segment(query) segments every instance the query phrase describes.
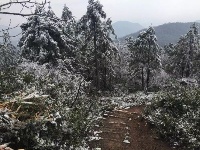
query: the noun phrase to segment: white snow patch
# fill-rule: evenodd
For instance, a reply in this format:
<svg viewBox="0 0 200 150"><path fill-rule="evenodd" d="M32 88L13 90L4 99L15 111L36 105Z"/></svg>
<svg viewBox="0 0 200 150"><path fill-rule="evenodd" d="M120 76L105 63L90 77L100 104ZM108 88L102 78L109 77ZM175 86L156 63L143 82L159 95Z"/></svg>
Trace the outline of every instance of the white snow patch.
<svg viewBox="0 0 200 150"><path fill-rule="evenodd" d="M113 124L122 124L126 125L126 123L122 122L116 122L112 121L108 123Z"/></svg>
<svg viewBox="0 0 200 150"><path fill-rule="evenodd" d="M130 127L126 127L124 128L128 130L129 128Z"/></svg>
<svg viewBox="0 0 200 150"><path fill-rule="evenodd" d="M123 141L123 142L127 144L130 144L130 141L126 139Z"/></svg>
<svg viewBox="0 0 200 150"><path fill-rule="evenodd" d="M95 136L91 136L93 137L90 137L89 141L94 141L95 139L95 141L103 139L103 138Z"/></svg>
<svg viewBox="0 0 200 150"><path fill-rule="evenodd" d="M94 135L99 135L97 134L102 133L102 131L94 131Z"/></svg>

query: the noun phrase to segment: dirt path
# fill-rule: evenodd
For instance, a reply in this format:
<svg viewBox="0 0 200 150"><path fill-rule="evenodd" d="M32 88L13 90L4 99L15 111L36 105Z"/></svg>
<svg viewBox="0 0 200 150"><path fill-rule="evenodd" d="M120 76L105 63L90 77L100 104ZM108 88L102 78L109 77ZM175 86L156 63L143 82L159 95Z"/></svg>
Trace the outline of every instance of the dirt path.
<svg viewBox="0 0 200 150"><path fill-rule="evenodd" d="M104 117L99 125L100 126L95 127L94 130L93 134L97 137L99 137L99 139L95 139L90 142L89 144L91 148L91 150L172 150L169 145L162 141L158 139L156 134L142 117L142 112L144 108L143 106L135 106L129 109L117 110L107 113L104 113Z"/></svg>

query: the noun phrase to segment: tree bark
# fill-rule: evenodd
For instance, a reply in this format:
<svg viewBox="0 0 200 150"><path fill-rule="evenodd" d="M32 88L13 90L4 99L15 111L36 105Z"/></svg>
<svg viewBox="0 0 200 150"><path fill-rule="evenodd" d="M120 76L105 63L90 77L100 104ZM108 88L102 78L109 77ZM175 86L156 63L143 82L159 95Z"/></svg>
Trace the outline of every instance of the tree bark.
<svg viewBox="0 0 200 150"><path fill-rule="evenodd" d="M107 87L107 70L106 65L107 67L106 61L106 57L105 59L104 72L104 88L106 91Z"/></svg>
<svg viewBox="0 0 200 150"><path fill-rule="evenodd" d="M148 50L148 54L147 58L148 56L147 65L146 76L147 74L146 81L146 91L144 92L148 92L149 85L150 77L150 57L151 45L149 40L148 42L149 46Z"/></svg>
<svg viewBox="0 0 200 150"><path fill-rule="evenodd" d="M150 70L151 69L147 68L147 73L146 84L146 88L148 92L150 78Z"/></svg>
<svg viewBox="0 0 200 150"><path fill-rule="evenodd" d="M141 77L142 85L142 89L145 90L144 83L144 73L143 68L142 66Z"/></svg>
<svg viewBox="0 0 200 150"><path fill-rule="evenodd" d="M94 22L93 26L94 24L94 37L93 41L94 45L95 59L95 69L96 81L95 85L96 83L96 89L98 92L99 88L99 74L98 61L97 46L96 42L97 42L96 27L96 23Z"/></svg>

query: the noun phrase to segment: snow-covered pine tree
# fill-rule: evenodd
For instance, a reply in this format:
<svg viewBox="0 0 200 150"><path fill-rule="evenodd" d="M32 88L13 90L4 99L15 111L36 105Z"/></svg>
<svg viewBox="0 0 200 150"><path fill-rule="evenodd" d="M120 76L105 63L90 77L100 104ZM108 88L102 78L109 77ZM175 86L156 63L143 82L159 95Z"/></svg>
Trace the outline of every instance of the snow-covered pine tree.
<svg viewBox="0 0 200 150"><path fill-rule="evenodd" d="M199 43L200 38L198 32L198 28L195 23L190 27L190 29L186 35L182 36L181 37L178 42L174 47L174 50L167 54L169 55L171 60L169 66L171 66L171 70L173 70L173 74L177 76L178 77L183 77L181 78L187 77L185 78L196 76L196 75L199 71L199 67L200 45L200 41Z"/></svg>
<svg viewBox="0 0 200 150"><path fill-rule="evenodd" d="M174 60L173 54L175 51L175 45L171 43L168 43L170 44L164 46L162 51L161 58L163 68L165 71L167 73L172 75L174 70L174 64L173 66Z"/></svg>
<svg viewBox="0 0 200 150"><path fill-rule="evenodd" d="M200 63L199 57L200 55L200 40L199 42L200 38L198 28L198 27L195 23L193 24L192 24L189 31L186 35L186 39L188 40L188 46L187 55L188 53L187 60L188 63L187 64L186 76L188 77L192 77L197 73L200 71L199 67L200 67L199 63Z"/></svg>
<svg viewBox="0 0 200 150"><path fill-rule="evenodd" d="M50 62L54 64L56 63L58 59L65 59L70 52L71 54L71 52L74 47L72 40L63 33L64 27L62 21L57 17L49 5L47 12L44 7L37 6L34 15L28 18L28 22L21 25L22 33L22 37L20 40L19 45L21 49L21 55L25 58L35 62L39 62L41 64Z"/></svg>
<svg viewBox="0 0 200 150"><path fill-rule="evenodd" d="M63 26L63 33L69 40L66 41L68 45L72 45L76 46L70 49L72 50L68 50L67 57L70 58L74 58L75 56L77 47L75 47L79 44L76 42L78 42L76 34L76 26L77 24L72 14L72 13L66 5L64 5L64 6L61 17L62 22Z"/></svg>
<svg viewBox="0 0 200 150"><path fill-rule="evenodd" d="M67 22L71 21L74 22L75 21L72 15L72 13L66 5L65 4L62 12L62 16L61 17L63 21Z"/></svg>
<svg viewBox="0 0 200 150"><path fill-rule="evenodd" d="M169 65L170 67L171 72L172 70L172 74L173 74L178 77L185 77L185 72L187 61L187 51L185 47L186 47L187 43L187 41L185 37L183 36L181 36L178 42L175 46L173 52L172 50L170 54L169 52L169 55L171 60Z"/></svg>
<svg viewBox="0 0 200 150"><path fill-rule="evenodd" d="M117 49L114 44L111 38L110 37L111 34L115 34L111 24L111 20L110 19L106 20L106 13L102 10L103 6L101 5L99 1L91 0L89 0L89 5L88 5L86 14L81 18L78 24L79 34L80 32L80 38L82 41L81 49L79 53L79 57L81 57L83 66L84 66L84 73L89 80L93 80L93 82L97 90L102 89L100 90L105 90L109 87L111 86L111 82L112 78L111 77L113 74L113 70L111 66L112 65L111 61L112 61L114 55L117 54Z"/></svg>
<svg viewBox="0 0 200 150"><path fill-rule="evenodd" d="M150 27L145 31L141 32L137 38L138 39L133 40L132 38L127 39L127 46L131 53L131 59L130 66L132 71L133 79L135 76L136 80L140 79L141 80L142 90L147 91L148 91L151 81L153 73L160 68L161 64L160 59L159 53L160 55L160 48L156 41L157 41L156 35L155 34L155 30L152 28L154 27Z"/></svg>

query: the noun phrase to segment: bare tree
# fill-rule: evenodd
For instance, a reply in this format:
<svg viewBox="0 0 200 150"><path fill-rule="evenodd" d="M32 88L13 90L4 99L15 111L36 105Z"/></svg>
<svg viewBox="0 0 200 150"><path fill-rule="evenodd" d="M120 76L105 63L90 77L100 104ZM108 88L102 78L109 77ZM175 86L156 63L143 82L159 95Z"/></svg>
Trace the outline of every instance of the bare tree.
<svg viewBox="0 0 200 150"><path fill-rule="evenodd" d="M21 12L25 9L29 9L35 6L36 5L40 5L44 6L47 3L49 3L45 0L41 2L37 2L33 0L10 0L10 1L6 3L0 4L0 14L15 15L22 16L22 17L34 15L31 13L23 13ZM21 8L20 12L10 12L5 10L7 10L13 5L18 5L17 7L21 6Z"/></svg>

